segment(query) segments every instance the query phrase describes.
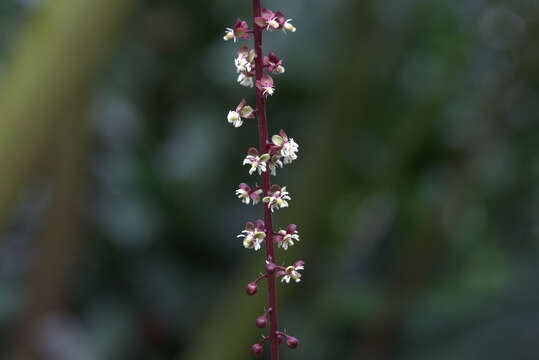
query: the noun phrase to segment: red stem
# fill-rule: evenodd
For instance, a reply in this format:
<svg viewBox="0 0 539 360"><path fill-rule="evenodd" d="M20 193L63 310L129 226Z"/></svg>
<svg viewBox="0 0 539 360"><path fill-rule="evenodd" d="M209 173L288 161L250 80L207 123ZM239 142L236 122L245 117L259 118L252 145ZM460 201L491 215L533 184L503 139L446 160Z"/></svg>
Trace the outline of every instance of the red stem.
<svg viewBox="0 0 539 360"><path fill-rule="evenodd" d="M267 274L262 274L264 275L260 275L257 279L252 282L256 284L259 282L259 281L267 277Z"/></svg>
<svg viewBox="0 0 539 360"><path fill-rule="evenodd" d="M269 306L272 310L270 313L270 331L271 353L271 360L279 360L278 350L277 327L275 281L275 274L268 274L267 278L268 280ZM254 18L261 16L261 7L260 0L253 0L253 12L254 47L256 56L255 61L255 69L256 81L261 80L264 68L263 64L262 41L262 30L254 22ZM268 134L266 119L265 98L260 90L256 87L256 103L259 131L260 147L263 154L269 151ZM272 219L271 211L268 206L264 203L264 221L266 231L273 232ZM270 192L270 173L267 171L262 174L262 185L264 197ZM273 241L266 241L266 256L268 260L275 262Z"/></svg>

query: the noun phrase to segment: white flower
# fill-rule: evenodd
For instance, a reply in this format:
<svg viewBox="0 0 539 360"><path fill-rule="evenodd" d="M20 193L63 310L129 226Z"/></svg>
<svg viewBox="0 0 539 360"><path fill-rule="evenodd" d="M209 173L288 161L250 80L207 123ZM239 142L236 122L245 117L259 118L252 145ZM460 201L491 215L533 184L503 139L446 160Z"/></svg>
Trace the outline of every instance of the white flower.
<svg viewBox="0 0 539 360"><path fill-rule="evenodd" d="M229 111L228 116L227 114L227 119L230 124L233 124L234 127L240 127L243 123L243 121L239 113L235 111Z"/></svg>
<svg viewBox="0 0 539 360"><path fill-rule="evenodd" d="M243 183L241 183L235 193L242 202L248 205L252 200L252 205L255 205L259 203L261 198L262 190L263 189L257 188L251 189L247 184Z"/></svg>
<svg viewBox="0 0 539 360"><path fill-rule="evenodd" d="M295 281L296 282L300 282L301 280L301 274L297 271L302 270L304 270L304 265L303 261L299 261L292 265L287 267L285 271L282 271L278 274L283 275L284 275L281 280L283 282L289 283L291 279Z"/></svg>
<svg viewBox="0 0 539 360"><path fill-rule="evenodd" d="M288 141L283 144L281 151L281 155L283 158L284 164L290 164L292 161L297 159L297 154L299 146L291 137Z"/></svg>
<svg viewBox="0 0 539 360"><path fill-rule="evenodd" d="M266 163L269 159L269 154L263 154L262 156L258 156L258 152L255 150L254 152L252 151L247 155L243 162L243 165L251 165L251 167L249 171L250 176L251 175L256 171L258 171L259 175L266 171L267 168Z"/></svg>
<svg viewBox="0 0 539 360"><path fill-rule="evenodd" d="M236 67L237 73L250 72L252 69L252 65L245 56L244 56L240 54L234 61L234 63Z"/></svg>
<svg viewBox="0 0 539 360"><path fill-rule="evenodd" d="M245 248L249 249L253 249L257 251L261 248L261 244L264 240L266 236L265 232L259 231L251 227L250 229L243 230L241 234L236 237L241 238L243 237L243 244Z"/></svg>
<svg viewBox="0 0 539 360"><path fill-rule="evenodd" d="M250 202L250 197L249 192L242 188L238 188L235 193L242 202L248 205Z"/></svg>
<svg viewBox="0 0 539 360"><path fill-rule="evenodd" d="M254 87L254 82L253 77L245 75L244 73L240 73L237 79L237 82L241 84L240 85L251 88Z"/></svg>
<svg viewBox="0 0 539 360"><path fill-rule="evenodd" d="M267 96L268 95L273 95L274 91L274 82L270 75L265 75L259 80L257 80L256 85L260 92L261 91L263 95Z"/></svg>
<svg viewBox="0 0 539 360"><path fill-rule="evenodd" d="M271 95L269 96L273 95L274 91L274 87L270 86L266 86L262 89L264 89L263 94L264 95Z"/></svg>
<svg viewBox="0 0 539 360"><path fill-rule="evenodd" d="M278 166L283 167L283 164L281 160L277 160L274 162L272 161L268 162L268 166L270 170L270 174L274 176L276 176L277 165Z"/></svg>
<svg viewBox="0 0 539 360"><path fill-rule="evenodd" d="M280 230L278 234L282 235L282 239L278 244L279 247L285 249L283 250L287 250L289 246L293 246L294 242L298 242L300 241L299 234L296 230L293 234L288 233L284 230Z"/></svg>
<svg viewBox="0 0 539 360"><path fill-rule="evenodd" d="M229 28L226 28L225 35L222 39L226 41L234 39L234 42L236 42L236 37L235 37L233 29Z"/></svg>
<svg viewBox="0 0 539 360"><path fill-rule="evenodd" d="M296 29L290 22L293 20L291 19L287 19L284 24L283 27L283 31L287 31L294 32L296 31Z"/></svg>
<svg viewBox="0 0 539 360"><path fill-rule="evenodd" d="M264 197L263 202L268 203L268 207L270 208L272 212L276 209L287 207L288 207L288 200L291 200L291 198L286 190L286 186L281 189L273 191L271 196Z"/></svg>
<svg viewBox="0 0 539 360"><path fill-rule="evenodd" d="M273 18L268 21L267 22L267 30L270 30L279 29L280 25L276 18Z"/></svg>

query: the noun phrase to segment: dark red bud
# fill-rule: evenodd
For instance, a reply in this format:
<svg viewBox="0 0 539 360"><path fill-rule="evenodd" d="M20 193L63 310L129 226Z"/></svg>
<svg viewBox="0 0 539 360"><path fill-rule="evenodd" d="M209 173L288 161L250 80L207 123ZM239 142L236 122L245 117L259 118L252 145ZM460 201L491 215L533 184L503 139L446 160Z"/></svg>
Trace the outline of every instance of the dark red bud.
<svg viewBox="0 0 539 360"><path fill-rule="evenodd" d="M296 348L297 347L299 343L298 339L297 339L293 337L288 337L286 342L288 347L292 349Z"/></svg>
<svg viewBox="0 0 539 360"><path fill-rule="evenodd" d="M246 291L248 295L254 295L257 291L257 285L254 283L249 283L246 288Z"/></svg>
<svg viewBox="0 0 539 360"><path fill-rule="evenodd" d="M283 340L283 336L280 334L277 335L277 340L279 344L281 344Z"/></svg>
<svg viewBox="0 0 539 360"><path fill-rule="evenodd" d="M265 226L264 221L263 221L259 219L260 220L257 220L255 225L257 229L263 230Z"/></svg>
<svg viewBox="0 0 539 360"><path fill-rule="evenodd" d="M262 315L256 319L256 326L259 328L265 328L267 325L267 320L265 315Z"/></svg>
<svg viewBox="0 0 539 360"><path fill-rule="evenodd" d="M296 231L297 226L294 224L290 224L287 229L287 233L292 234Z"/></svg>
<svg viewBox="0 0 539 360"><path fill-rule="evenodd" d="M267 273L272 274L274 273L276 269L276 265L272 262L268 262L270 263L267 263L265 267L267 272Z"/></svg>
<svg viewBox="0 0 539 360"><path fill-rule="evenodd" d="M257 343L257 344L252 345L251 350L252 353L256 356L260 355L263 351L263 347L262 345Z"/></svg>

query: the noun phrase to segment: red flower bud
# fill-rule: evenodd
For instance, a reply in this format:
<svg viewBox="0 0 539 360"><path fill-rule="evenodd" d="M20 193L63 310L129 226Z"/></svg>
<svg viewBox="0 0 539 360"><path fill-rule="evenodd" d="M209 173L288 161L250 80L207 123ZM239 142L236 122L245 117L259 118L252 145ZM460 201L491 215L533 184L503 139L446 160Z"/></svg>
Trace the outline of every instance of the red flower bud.
<svg viewBox="0 0 539 360"><path fill-rule="evenodd" d="M263 221L259 219L259 220L256 221L256 228L260 230L258 231L263 231L265 227L264 221Z"/></svg>
<svg viewBox="0 0 539 360"><path fill-rule="evenodd" d="M254 295L257 291L257 285L254 283L249 283L246 288L246 291L248 295Z"/></svg>
<svg viewBox="0 0 539 360"><path fill-rule="evenodd" d="M297 338L293 337L288 337L286 342L288 347L292 349L296 348L298 346L299 342Z"/></svg>
<svg viewBox="0 0 539 360"><path fill-rule="evenodd" d="M283 340L283 336L281 334L277 334L277 340L279 344L281 344Z"/></svg>
<svg viewBox="0 0 539 360"><path fill-rule="evenodd" d="M256 326L259 328L265 328L267 326L267 322L266 315L264 314L256 319Z"/></svg>
<svg viewBox="0 0 539 360"><path fill-rule="evenodd" d="M251 350L252 353L256 356L260 355L263 351L263 346L261 344L255 343L257 344L252 345Z"/></svg>
<svg viewBox="0 0 539 360"><path fill-rule="evenodd" d="M290 224L287 229L287 233L292 234L296 231L297 227L295 224Z"/></svg>

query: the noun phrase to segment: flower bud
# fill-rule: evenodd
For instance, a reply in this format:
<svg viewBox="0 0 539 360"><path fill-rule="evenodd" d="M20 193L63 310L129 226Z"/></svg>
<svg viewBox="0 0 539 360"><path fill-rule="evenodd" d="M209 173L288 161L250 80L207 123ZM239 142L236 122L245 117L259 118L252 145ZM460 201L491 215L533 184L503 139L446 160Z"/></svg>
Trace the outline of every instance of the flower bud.
<svg viewBox="0 0 539 360"><path fill-rule="evenodd" d="M285 72L285 68L281 65L278 65L275 69L274 71L279 74L283 74Z"/></svg>
<svg viewBox="0 0 539 360"><path fill-rule="evenodd" d="M256 294L257 290L257 285L254 283L249 283L246 288L246 291L248 295L252 295Z"/></svg>
<svg viewBox="0 0 539 360"><path fill-rule="evenodd" d="M297 227L295 224L290 224L287 228L287 233L292 234L296 231Z"/></svg>
<svg viewBox="0 0 539 360"><path fill-rule="evenodd" d="M286 342L288 347L292 349L296 348L298 346L299 342L297 338L293 337L288 337Z"/></svg>
<svg viewBox="0 0 539 360"><path fill-rule="evenodd" d="M276 269L276 265L272 262L268 262L270 263L267 263L265 267L268 274L273 274L275 271Z"/></svg>
<svg viewBox="0 0 539 360"><path fill-rule="evenodd" d="M251 350L252 353L256 356L260 355L263 351L263 346L261 344L255 343L257 344L252 345Z"/></svg>
<svg viewBox="0 0 539 360"><path fill-rule="evenodd" d="M259 220L256 221L255 226L255 227L260 230L258 231L263 231L265 227L264 221L263 221L259 219Z"/></svg>
<svg viewBox="0 0 539 360"><path fill-rule="evenodd" d="M279 334L277 334L277 340L279 344L281 344L283 340L283 335Z"/></svg>
<svg viewBox="0 0 539 360"><path fill-rule="evenodd" d="M256 326L259 328L265 328L267 325L267 320L265 314L256 319Z"/></svg>

